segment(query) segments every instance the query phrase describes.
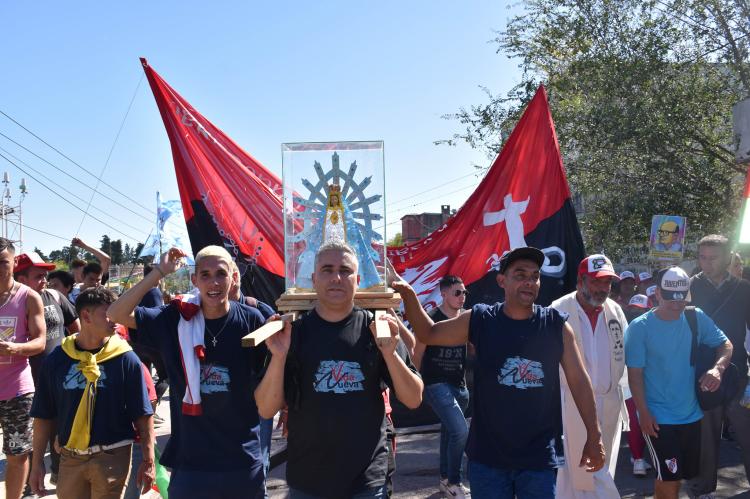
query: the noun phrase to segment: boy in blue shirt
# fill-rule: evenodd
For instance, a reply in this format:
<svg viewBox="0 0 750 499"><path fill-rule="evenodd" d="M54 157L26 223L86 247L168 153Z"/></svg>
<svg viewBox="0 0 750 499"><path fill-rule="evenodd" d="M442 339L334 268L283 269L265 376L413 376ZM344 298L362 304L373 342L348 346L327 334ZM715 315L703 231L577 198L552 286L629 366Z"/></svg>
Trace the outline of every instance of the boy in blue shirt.
<svg viewBox="0 0 750 499"><path fill-rule="evenodd" d="M656 278L658 307L634 320L625 331L625 350L630 388L638 411L640 424L656 469L655 498L678 498L680 480L694 477L699 470L700 450L700 421L703 416L695 392L695 367L690 364L692 333L684 313L685 308L690 299L688 275L680 267L670 267L659 272ZM716 364L700 378L700 388L705 391L714 391L719 388L722 375L732 357L732 344L707 315L697 308L698 342L716 349Z"/></svg>
<svg viewBox="0 0 750 499"><path fill-rule="evenodd" d="M34 419L33 461L29 482L34 493L43 495L45 470L43 460L49 438L56 426L61 453L56 494L60 499L84 499L122 496L130 472L131 452L136 427L141 439L142 462L137 472L137 481L144 493L150 489L154 479L154 456L153 411L149 399L140 361L127 343L116 334L114 322L107 318L107 307L117 299L112 292L102 287L94 287L81 292L76 302L76 309L81 321L81 330L78 334L64 338L61 344L45 359L39 376L31 412Z"/></svg>

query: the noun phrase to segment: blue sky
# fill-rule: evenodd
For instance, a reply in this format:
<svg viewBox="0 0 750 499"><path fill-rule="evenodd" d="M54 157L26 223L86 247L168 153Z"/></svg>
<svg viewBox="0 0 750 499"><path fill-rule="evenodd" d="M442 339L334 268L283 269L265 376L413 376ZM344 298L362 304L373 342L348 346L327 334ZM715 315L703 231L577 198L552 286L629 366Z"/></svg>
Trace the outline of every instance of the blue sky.
<svg viewBox="0 0 750 499"><path fill-rule="evenodd" d="M55 181L59 194L84 209L111 148L116 145L101 179L153 211L157 189L166 200L178 197L168 138L146 79L135 91L143 73L138 58L144 55L154 69L198 110L268 168L281 175L281 142L383 139L385 143L388 238L400 230L400 224L389 224L409 212L439 211L441 203L459 207L480 180L472 175L474 164L487 166L492 160L466 146L435 146L432 141L450 137L461 126L440 116L487 100L479 85L504 93L521 79L516 62L506 59L490 41L518 9L497 1L453 2L444 1L320 2L96 2L8 1L0 3L0 17L5 20L0 38L0 55L5 64L0 82L0 109L90 171L91 177L0 115L0 131L76 178L71 179L0 136L0 147ZM24 203L24 224L55 235L24 230L24 250L37 246L46 252L59 248L75 235L84 214L47 190L38 181L52 184L35 173L31 178L0 158L0 172L9 171L13 192L23 175L30 191ZM89 217L85 220L78 236L95 244L104 233L131 245L144 240L152 225L153 214L101 184L88 212L115 227L120 233ZM115 138L134 94L132 107L116 143ZM142 216L138 216L110 201L115 198ZM424 194L417 194L454 179L458 179Z"/></svg>

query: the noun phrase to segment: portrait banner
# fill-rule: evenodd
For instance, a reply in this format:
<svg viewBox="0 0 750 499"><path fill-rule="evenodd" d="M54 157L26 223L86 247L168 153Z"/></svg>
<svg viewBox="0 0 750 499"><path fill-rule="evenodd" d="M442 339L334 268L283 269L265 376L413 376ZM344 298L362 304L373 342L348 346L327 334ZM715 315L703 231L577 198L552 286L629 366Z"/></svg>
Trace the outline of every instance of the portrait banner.
<svg viewBox="0 0 750 499"><path fill-rule="evenodd" d="M684 252L684 244L686 229L686 217L667 215L654 215L652 221L649 246L650 250L649 256L651 260L680 262L682 260Z"/></svg>

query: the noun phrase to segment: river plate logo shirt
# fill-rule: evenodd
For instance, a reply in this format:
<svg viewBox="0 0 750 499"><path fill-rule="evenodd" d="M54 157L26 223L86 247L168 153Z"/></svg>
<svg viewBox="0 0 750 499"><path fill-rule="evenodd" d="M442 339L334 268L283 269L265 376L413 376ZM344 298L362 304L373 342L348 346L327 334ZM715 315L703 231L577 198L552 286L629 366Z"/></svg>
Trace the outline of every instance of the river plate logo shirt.
<svg viewBox="0 0 750 499"><path fill-rule="evenodd" d="M329 392L339 394L364 390L363 384L365 379L360 366L358 362L331 360L322 360L314 376L313 387L316 392L323 393Z"/></svg>

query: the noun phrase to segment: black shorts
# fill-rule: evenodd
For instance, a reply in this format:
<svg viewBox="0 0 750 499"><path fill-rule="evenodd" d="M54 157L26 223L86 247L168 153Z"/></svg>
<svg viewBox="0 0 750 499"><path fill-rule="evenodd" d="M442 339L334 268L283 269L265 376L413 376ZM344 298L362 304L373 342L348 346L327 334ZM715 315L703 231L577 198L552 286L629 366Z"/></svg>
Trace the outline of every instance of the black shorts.
<svg viewBox="0 0 750 499"><path fill-rule="evenodd" d="M651 437L645 434L644 435L657 475L657 480L668 481L676 481L693 478L699 473L701 445L701 422L699 420L692 423L675 425L659 424L658 438Z"/></svg>

